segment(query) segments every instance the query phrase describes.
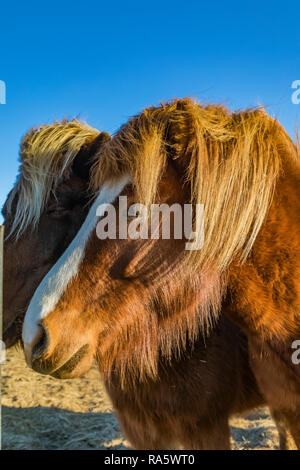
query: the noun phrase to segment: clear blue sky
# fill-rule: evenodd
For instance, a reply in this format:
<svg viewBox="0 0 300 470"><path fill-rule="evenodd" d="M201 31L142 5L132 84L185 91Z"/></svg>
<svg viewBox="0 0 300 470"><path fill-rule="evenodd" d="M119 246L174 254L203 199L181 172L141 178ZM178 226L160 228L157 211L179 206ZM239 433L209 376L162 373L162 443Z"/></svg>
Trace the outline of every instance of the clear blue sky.
<svg viewBox="0 0 300 470"><path fill-rule="evenodd" d="M292 136L300 110L300 106L291 103L292 82L300 78L300 2L250 1L151 1L147 2L135 1L41 1L0 3L0 79L7 83L7 104L0 106L0 147L1 151L0 184L0 203L1 207L17 175L19 140L29 127L50 122L57 118L79 116L98 129L113 132L130 116L146 106L174 97L193 96L205 101L224 102L232 109L242 108L260 103L266 105L270 113L276 115Z"/></svg>

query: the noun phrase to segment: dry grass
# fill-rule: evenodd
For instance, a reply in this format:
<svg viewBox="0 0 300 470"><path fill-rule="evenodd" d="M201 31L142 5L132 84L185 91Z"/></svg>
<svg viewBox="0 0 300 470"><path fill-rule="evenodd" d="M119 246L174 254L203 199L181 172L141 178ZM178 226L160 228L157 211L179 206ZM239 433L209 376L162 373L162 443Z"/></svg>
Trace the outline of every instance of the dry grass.
<svg viewBox="0 0 300 470"><path fill-rule="evenodd" d="M85 377L79 379L60 381L37 374L26 367L21 351L10 350L7 356L7 364L2 368L3 386L2 394L3 440L2 445L4 449L128 449L128 444L121 435L117 421L112 412L112 408L96 367L91 370ZM237 449L278 449L278 440L274 425L266 409L262 409L247 416L233 419L232 423L233 446Z"/></svg>

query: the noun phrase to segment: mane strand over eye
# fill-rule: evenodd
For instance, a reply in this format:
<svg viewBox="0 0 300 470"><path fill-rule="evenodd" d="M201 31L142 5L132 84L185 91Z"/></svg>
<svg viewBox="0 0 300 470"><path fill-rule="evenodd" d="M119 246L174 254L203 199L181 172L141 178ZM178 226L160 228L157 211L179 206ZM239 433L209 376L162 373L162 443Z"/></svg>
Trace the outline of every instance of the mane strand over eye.
<svg viewBox="0 0 300 470"><path fill-rule="evenodd" d="M244 262L251 249L270 205L277 179L280 174L283 160L297 157L297 149L288 135L278 122L272 118L261 108L231 113L222 105L202 105L189 98L177 99L157 107L146 108L142 113L130 119L100 151L99 158L93 169L91 185L96 192L107 178L126 173L131 174L138 202L148 207L155 201L160 181L168 161L172 160L183 181L189 189L189 202L194 206L201 203L204 207L204 245L202 249L188 252L186 258L195 269L210 270L213 266L219 273L224 272L233 259ZM230 216L224 218L224 212Z"/></svg>
<svg viewBox="0 0 300 470"><path fill-rule="evenodd" d="M33 229L37 224L50 195L64 175L66 175L70 169L75 157L83 146L91 143L99 135L99 131L82 122L76 119L59 121L49 125L43 125L29 130L21 141L20 152L20 164L18 179L7 201L7 211L11 212L14 198L18 197L14 215L14 219L7 236L10 237L13 233L17 239L29 226Z"/></svg>

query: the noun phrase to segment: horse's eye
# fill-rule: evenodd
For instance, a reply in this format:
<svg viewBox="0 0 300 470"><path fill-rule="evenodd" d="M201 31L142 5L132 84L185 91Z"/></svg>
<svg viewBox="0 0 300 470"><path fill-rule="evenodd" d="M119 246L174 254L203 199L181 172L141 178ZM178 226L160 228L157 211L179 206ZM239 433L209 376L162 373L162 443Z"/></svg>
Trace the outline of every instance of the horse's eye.
<svg viewBox="0 0 300 470"><path fill-rule="evenodd" d="M46 215L59 215L57 216L63 215L67 213L68 213L68 209L65 207L52 207L54 208L49 207L46 212Z"/></svg>

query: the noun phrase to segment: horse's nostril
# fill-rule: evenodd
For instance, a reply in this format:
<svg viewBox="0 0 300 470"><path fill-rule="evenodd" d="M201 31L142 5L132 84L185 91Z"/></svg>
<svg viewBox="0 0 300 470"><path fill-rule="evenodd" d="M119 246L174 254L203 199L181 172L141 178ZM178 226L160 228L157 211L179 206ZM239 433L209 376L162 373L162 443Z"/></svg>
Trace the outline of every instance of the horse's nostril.
<svg viewBox="0 0 300 470"><path fill-rule="evenodd" d="M39 325L39 334L37 338L36 337L36 342L32 349L31 358L32 361L41 358L45 353L48 347L48 336L45 329L42 325Z"/></svg>

